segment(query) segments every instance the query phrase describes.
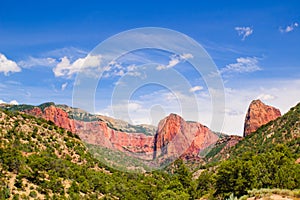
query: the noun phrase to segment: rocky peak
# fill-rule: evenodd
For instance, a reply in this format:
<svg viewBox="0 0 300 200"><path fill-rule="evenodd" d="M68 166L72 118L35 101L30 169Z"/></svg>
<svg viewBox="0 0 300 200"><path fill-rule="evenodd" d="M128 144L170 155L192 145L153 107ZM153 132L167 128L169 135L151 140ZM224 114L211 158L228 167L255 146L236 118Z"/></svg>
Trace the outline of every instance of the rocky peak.
<svg viewBox="0 0 300 200"><path fill-rule="evenodd" d="M244 125L244 133L243 135L244 137L250 134L255 131L261 126L266 124L271 121L276 119L281 116L281 114L280 110L271 106L269 106L265 104L260 100L253 100L250 105L247 112Z"/></svg>
<svg viewBox="0 0 300 200"><path fill-rule="evenodd" d="M171 114L159 122L157 131L156 142L157 147L160 148L168 144L177 134L178 133L182 131L182 128L184 128L186 123L179 115L173 114Z"/></svg>
<svg viewBox="0 0 300 200"><path fill-rule="evenodd" d="M176 158L180 156L185 157L198 156L199 151L207 147L218 140L218 136L212 132L205 126L199 123L195 122L187 123L183 118L175 114L171 114L160 121L155 138L155 157L160 157L166 160Z"/></svg>

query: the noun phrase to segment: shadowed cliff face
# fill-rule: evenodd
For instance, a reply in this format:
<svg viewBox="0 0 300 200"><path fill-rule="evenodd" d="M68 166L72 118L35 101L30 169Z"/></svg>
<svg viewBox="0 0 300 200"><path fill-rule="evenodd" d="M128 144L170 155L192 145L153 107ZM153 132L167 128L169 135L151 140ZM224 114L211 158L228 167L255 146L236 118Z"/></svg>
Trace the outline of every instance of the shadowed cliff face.
<svg viewBox="0 0 300 200"><path fill-rule="evenodd" d="M271 121L276 119L281 116L280 110L271 106L266 105L259 100L256 100L252 101L248 109L248 111L246 115L244 126L244 133L243 135L244 137L250 134L255 131L260 127L266 124Z"/></svg>
<svg viewBox="0 0 300 200"><path fill-rule="evenodd" d="M90 144L98 145L109 148L113 150L118 150L123 152L132 153L138 157L149 160L160 157L160 159L184 157L196 157L201 150L216 142L218 140L218 136L209 130L207 127L195 122L187 122L179 116L175 114L171 114L167 117L160 121L155 136L147 135L140 133L131 133L119 130L118 127L111 127L104 121L84 121L71 119L67 112L62 109L52 105L43 109L36 107L32 109L23 111L29 114L49 120L53 122L57 125L79 135L82 140Z"/></svg>

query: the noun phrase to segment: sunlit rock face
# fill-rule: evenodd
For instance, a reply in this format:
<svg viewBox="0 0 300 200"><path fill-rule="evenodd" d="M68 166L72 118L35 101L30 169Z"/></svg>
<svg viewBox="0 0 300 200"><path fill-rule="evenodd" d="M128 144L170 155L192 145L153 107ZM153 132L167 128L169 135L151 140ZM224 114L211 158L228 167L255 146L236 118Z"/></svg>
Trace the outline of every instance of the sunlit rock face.
<svg viewBox="0 0 300 200"><path fill-rule="evenodd" d="M124 131L115 125L112 127L109 123L114 124L111 118L109 122L103 120L85 121L71 118L65 110L52 105L43 109L36 107L30 110L25 110L26 113L52 121L58 126L77 134L81 139L87 143L97 145L115 150L134 154L134 156L149 160L154 159L163 160L181 157L183 158L196 157L200 151L217 141L219 137L202 124L195 122L187 122L177 114L171 114L160 121L155 135L147 135L137 132L133 133Z"/></svg>
<svg viewBox="0 0 300 200"><path fill-rule="evenodd" d="M271 106L265 105L262 101L258 100L253 100L255 101L252 101L248 109L245 120L244 127L244 133L243 135L244 137L256 131L261 126L266 124L271 121L276 119L281 116L281 114L280 110Z"/></svg>

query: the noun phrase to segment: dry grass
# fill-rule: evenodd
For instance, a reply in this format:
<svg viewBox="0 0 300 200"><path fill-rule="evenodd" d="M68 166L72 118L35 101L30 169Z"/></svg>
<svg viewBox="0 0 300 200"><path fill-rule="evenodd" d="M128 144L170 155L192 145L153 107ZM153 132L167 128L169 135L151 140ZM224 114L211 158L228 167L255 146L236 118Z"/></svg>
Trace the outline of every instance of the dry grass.
<svg viewBox="0 0 300 200"><path fill-rule="evenodd" d="M261 199L266 200L283 199L287 199L300 200L300 190L296 190L280 189L266 189L262 188L264 189L254 189L250 191L248 191L248 195L246 195L240 198L240 200L257 200Z"/></svg>

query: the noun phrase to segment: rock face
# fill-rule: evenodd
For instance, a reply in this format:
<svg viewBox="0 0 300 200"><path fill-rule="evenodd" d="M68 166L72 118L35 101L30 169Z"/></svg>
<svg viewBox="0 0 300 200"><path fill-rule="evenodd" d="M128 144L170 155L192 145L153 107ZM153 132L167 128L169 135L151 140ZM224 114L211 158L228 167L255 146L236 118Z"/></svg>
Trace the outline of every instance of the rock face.
<svg viewBox="0 0 300 200"><path fill-rule="evenodd" d="M70 119L67 113L63 110L52 105L48 107L46 107L42 112L42 109L38 107L36 107L30 110L26 110L25 113L39 117L40 117L53 122L58 126L67 130L72 131L70 132L75 132L75 125L74 120Z"/></svg>
<svg viewBox="0 0 300 200"><path fill-rule="evenodd" d="M93 121L87 121L71 119L66 111L53 105L51 105L42 109L39 106L23 112L52 121L57 125L79 135L82 140L90 144L99 145L113 150L117 150L128 153L133 154L138 157L148 160L157 159L168 159L177 158L181 156L185 158L192 157L196 157L200 151L217 141L219 137L207 128L207 127L195 122L187 122L179 116L175 114L171 114L160 122L155 135L146 135L143 133L133 133L127 132L112 126L111 121L105 121L101 120Z"/></svg>
<svg viewBox="0 0 300 200"><path fill-rule="evenodd" d="M187 158L190 157L196 157L200 151L214 143L218 140L218 136L209 130L207 127L195 122L188 122L184 121L181 117L175 114L170 114L169 116L159 122L157 133L155 137L155 153L154 157L158 158L169 159L178 158L179 156Z"/></svg>
<svg viewBox="0 0 300 200"><path fill-rule="evenodd" d="M255 131L261 126L268 123L269 122L276 119L281 116L280 110L271 106L266 105L262 102L259 100L255 100L253 101L252 101L248 109L248 111L246 115L244 126L244 133L243 135L244 137L250 134Z"/></svg>
<svg viewBox="0 0 300 200"><path fill-rule="evenodd" d="M105 122L99 121L91 122L75 121L76 127L76 134L78 134L81 139L87 143L97 145L111 149L134 154L137 157L145 159L152 159L152 157L154 146L154 136L147 136L142 133L129 133L116 130L109 127Z"/></svg>
<svg viewBox="0 0 300 200"><path fill-rule="evenodd" d="M30 110L23 111L28 114L43 118L53 122L58 126L70 131L79 135L82 140L90 144L99 145L115 150L126 152L139 153L143 153L147 155L152 158L152 155L154 147L154 136L147 136L142 133L129 133L116 130L110 128L106 122L100 121L95 121L87 122L79 120L70 119L69 114L62 109L52 105L43 109L36 107ZM147 154L151 154L150 156Z"/></svg>

